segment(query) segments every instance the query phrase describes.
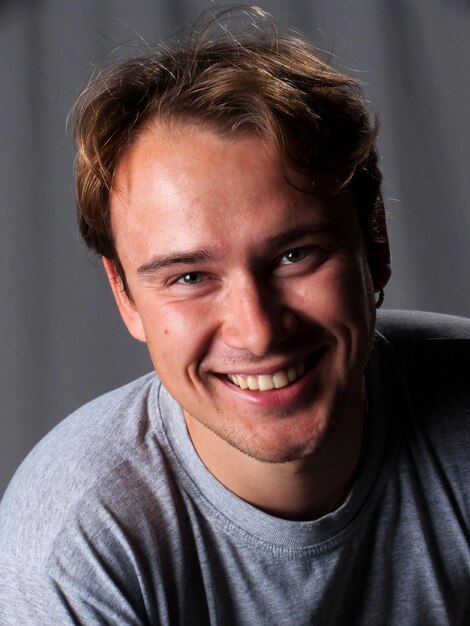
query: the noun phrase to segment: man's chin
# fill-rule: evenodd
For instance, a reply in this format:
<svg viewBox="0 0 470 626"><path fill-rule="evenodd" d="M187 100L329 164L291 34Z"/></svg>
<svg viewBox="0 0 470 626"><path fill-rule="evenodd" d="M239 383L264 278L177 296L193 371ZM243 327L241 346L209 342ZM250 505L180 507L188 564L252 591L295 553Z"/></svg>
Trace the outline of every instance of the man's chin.
<svg viewBox="0 0 470 626"><path fill-rule="evenodd" d="M337 427L338 420L334 417L322 420L322 427L317 425L308 432L287 433L272 432L269 440L266 435L258 437L254 434L250 437L242 436L238 433L220 431L213 429L201 422L200 423L231 447L247 457L263 463L276 464L284 464L308 459L314 457L327 446Z"/></svg>

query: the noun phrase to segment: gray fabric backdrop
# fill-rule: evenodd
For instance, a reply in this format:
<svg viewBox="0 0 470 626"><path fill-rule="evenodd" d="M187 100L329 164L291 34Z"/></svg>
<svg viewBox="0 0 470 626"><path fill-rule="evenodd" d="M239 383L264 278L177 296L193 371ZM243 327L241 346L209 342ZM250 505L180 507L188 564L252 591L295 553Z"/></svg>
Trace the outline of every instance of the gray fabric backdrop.
<svg viewBox="0 0 470 626"><path fill-rule="evenodd" d="M144 346L128 338L113 303L99 264L89 256L77 237L74 210L72 142L64 127L68 111L95 66L101 66L115 45L142 37L150 41L165 38L211 4L208 0L13 0L0 3L0 62L1 66L0 113L0 194L0 395L1 411L0 450L0 495L19 462L39 438L70 411L97 395L147 371L151 367ZM470 137L470 8L467 0L261 0L257 3L281 21L305 32L322 48L333 51L337 64L360 77L372 104L382 119L380 145L386 182L385 191L393 253L394 276L385 294L388 308L416 308L470 316L469 268L470 264L470 178L468 174Z"/></svg>

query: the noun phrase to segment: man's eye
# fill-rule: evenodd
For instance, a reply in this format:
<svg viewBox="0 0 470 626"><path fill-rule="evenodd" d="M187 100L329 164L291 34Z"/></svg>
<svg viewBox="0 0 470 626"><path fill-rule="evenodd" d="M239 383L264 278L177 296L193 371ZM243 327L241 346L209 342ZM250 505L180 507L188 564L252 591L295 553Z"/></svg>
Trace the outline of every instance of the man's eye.
<svg viewBox="0 0 470 626"><path fill-rule="evenodd" d="M288 251L284 254L281 259L281 264L293 264L303 260L308 254L307 248L299 248Z"/></svg>
<svg viewBox="0 0 470 626"><path fill-rule="evenodd" d="M180 276L176 282L181 284L192 285L200 283L204 278L203 272L190 272Z"/></svg>

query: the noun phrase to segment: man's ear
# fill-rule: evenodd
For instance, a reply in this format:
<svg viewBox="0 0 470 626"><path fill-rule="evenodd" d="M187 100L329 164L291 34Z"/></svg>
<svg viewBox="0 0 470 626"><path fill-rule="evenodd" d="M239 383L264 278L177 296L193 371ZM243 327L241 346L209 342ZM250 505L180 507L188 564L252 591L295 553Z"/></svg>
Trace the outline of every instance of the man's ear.
<svg viewBox="0 0 470 626"><path fill-rule="evenodd" d="M369 242L368 251L368 262L373 282L375 292L381 291L389 281L391 274L391 262L389 241L387 232L385 210L382 198L379 199L376 211L376 218L374 221L374 227L373 240Z"/></svg>
<svg viewBox="0 0 470 626"><path fill-rule="evenodd" d="M118 308L122 318L130 334L139 341L146 342L146 337L141 317L134 303L125 291L123 283L118 273L114 262L105 257L102 257L104 267Z"/></svg>

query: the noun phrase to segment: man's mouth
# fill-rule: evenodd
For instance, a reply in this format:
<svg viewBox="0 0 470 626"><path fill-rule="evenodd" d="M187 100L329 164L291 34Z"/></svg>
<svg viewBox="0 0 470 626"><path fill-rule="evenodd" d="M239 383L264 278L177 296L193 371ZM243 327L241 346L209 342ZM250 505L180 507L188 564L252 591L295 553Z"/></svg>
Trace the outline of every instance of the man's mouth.
<svg viewBox="0 0 470 626"><path fill-rule="evenodd" d="M306 370L306 360L304 359L284 369L279 370L272 374L249 375L235 374L227 374L228 380L239 388L257 391L266 391L274 389L279 389L288 386L304 375Z"/></svg>

